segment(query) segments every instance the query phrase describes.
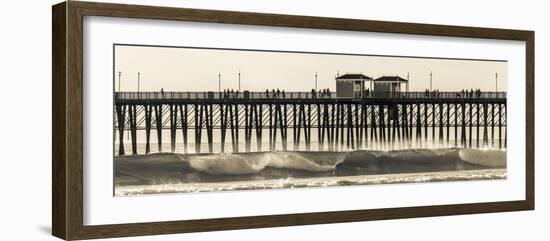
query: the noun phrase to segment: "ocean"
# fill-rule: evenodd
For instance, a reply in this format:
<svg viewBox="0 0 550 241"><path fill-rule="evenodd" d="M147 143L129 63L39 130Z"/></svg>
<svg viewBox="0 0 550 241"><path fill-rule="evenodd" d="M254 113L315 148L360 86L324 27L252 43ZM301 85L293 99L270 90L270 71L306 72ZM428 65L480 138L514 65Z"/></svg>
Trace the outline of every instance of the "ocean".
<svg viewBox="0 0 550 241"><path fill-rule="evenodd" d="M382 150L303 151L285 151L238 153L197 154L169 153L164 152L145 155L114 156L115 196L128 196L167 193L183 193L246 190L357 185L404 183L477 180L498 179L506 178L506 149L478 148L433 148L427 149L402 147L398 149Z"/></svg>

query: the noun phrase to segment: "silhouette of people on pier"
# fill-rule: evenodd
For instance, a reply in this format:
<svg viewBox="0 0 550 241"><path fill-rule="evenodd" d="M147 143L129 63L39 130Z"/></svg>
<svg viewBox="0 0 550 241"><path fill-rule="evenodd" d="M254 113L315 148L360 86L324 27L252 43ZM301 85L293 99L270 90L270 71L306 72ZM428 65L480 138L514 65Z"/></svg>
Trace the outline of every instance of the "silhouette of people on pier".
<svg viewBox="0 0 550 241"><path fill-rule="evenodd" d="M287 96L291 99L303 98L318 99L328 99L333 98L330 88L316 89L311 88L309 92L290 92L290 95L288 96L286 90L278 88L274 89L267 89L263 92L251 92L247 90L242 91L228 88L220 91L219 94L219 98L224 99L256 98L277 99L287 99ZM420 97L424 96L424 98L461 98L463 99L499 97L499 94L492 94L496 92L483 93L480 89L472 89L462 89L459 91L442 92L438 89L426 89L420 92L407 92L395 93L390 96L397 98L405 97L410 98ZM376 98L375 91L369 88L363 90L362 95L353 97L356 98ZM193 95L198 98L200 96L206 98L209 96L207 92L201 93L197 92ZM161 88L159 97L163 99L167 97L163 87ZM170 92L169 98L172 98L174 93ZM189 97L192 92L188 92L187 95Z"/></svg>

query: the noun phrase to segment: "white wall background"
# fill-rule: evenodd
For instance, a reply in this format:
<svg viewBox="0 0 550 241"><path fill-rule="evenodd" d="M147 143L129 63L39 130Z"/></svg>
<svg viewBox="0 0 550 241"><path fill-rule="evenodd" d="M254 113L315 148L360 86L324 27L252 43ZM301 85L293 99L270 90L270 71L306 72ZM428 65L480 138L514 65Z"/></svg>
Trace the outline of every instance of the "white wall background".
<svg viewBox="0 0 550 241"><path fill-rule="evenodd" d="M550 65L550 30L547 23L550 19L545 1L526 0L513 2L468 0L458 1L350 1L346 0L332 1L297 0L261 1L244 0L226 1L205 0L201 1L160 1L134 0L121 2L200 8L353 18L506 28L527 29L536 31L536 144L536 211L397 220L276 228L129 238L120 240L306 240L456 240L547 240L550 236L547 229L550 218L550 177L545 171L550 169L544 150L548 142L543 136L549 134L549 125L544 126L549 116L544 105L550 98L544 91L550 88L550 73L545 67ZM0 240L57 240L51 236L51 115L51 5L59 1L36 1L11 1L4 3L0 11L0 103L1 109L0 130L0 184L1 195L0 204Z"/></svg>

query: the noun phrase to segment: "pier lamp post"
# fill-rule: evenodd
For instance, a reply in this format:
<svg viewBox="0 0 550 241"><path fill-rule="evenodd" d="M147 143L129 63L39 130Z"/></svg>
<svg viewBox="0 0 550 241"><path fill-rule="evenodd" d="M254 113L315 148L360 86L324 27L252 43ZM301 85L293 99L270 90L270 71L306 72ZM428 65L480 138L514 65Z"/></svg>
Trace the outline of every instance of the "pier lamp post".
<svg viewBox="0 0 550 241"><path fill-rule="evenodd" d="M495 94L497 98L498 96L498 73L495 73Z"/></svg>
<svg viewBox="0 0 550 241"><path fill-rule="evenodd" d="M432 71L430 71L430 93L432 90Z"/></svg>
<svg viewBox="0 0 550 241"><path fill-rule="evenodd" d="M315 91L317 91L317 87L318 85L317 86L318 81L317 77L318 79L318 74L319 73L315 72L315 83L314 87Z"/></svg>
<svg viewBox="0 0 550 241"><path fill-rule="evenodd" d="M498 92L498 73L495 73L495 92Z"/></svg>
<svg viewBox="0 0 550 241"><path fill-rule="evenodd" d="M138 95L139 98L140 88L140 72L138 72L138 80L137 85L138 83L137 87L137 91Z"/></svg>
<svg viewBox="0 0 550 241"><path fill-rule="evenodd" d="M221 72L219 72L218 77L218 92L221 92Z"/></svg>
<svg viewBox="0 0 550 241"><path fill-rule="evenodd" d="M121 90L121 71L119 71L118 74L118 92L122 91Z"/></svg>
<svg viewBox="0 0 550 241"><path fill-rule="evenodd" d="M410 75L408 71L407 76L406 91L407 95L409 93L409 89Z"/></svg>

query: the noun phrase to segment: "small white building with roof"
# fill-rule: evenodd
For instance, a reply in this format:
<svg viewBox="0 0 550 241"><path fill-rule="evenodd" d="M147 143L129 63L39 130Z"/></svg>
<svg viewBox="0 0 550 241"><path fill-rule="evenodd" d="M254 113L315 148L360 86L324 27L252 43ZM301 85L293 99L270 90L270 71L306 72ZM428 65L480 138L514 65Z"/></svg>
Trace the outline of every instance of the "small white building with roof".
<svg viewBox="0 0 550 241"><path fill-rule="evenodd" d="M373 84L374 94L375 97L384 97L395 96L404 90L404 91L408 91L408 80L400 77L401 76L383 76L373 80ZM402 86L403 83L406 86Z"/></svg>
<svg viewBox="0 0 550 241"><path fill-rule="evenodd" d="M361 98L365 95L365 91L366 81L370 81L374 80L370 77L362 74L344 74L335 78L336 82L336 98Z"/></svg>

